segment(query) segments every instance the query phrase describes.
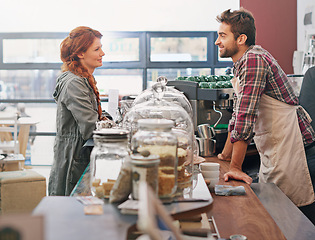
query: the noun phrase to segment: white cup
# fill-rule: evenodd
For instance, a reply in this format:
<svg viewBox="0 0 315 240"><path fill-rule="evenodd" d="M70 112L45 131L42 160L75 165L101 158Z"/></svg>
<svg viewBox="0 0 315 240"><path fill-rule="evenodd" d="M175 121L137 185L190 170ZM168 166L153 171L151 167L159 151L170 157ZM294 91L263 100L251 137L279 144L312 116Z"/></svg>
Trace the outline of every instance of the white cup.
<svg viewBox="0 0 315 240"><path fill-rule="evenodd" d="M200 166L199 164L201 172L204 171L219 171L220 168L220 164L219 163L207 162L202 162L204 163L200 163Z"/></svg>
<svg viewBox="0 0 315 240"><path fill-rule="evenodd" d="M210 182L209 186L210 188L214 188L217 183L219 182L219 178L208 178L207 180L211 181Z"/></svg>
<svg viewBox="0 0 315 240"><path fill-rule="evenodd" d="M205 179L208 178L219 178L219 174L220 174L219 170L209 171L202 170L201 172L203 176Z"/></svg>

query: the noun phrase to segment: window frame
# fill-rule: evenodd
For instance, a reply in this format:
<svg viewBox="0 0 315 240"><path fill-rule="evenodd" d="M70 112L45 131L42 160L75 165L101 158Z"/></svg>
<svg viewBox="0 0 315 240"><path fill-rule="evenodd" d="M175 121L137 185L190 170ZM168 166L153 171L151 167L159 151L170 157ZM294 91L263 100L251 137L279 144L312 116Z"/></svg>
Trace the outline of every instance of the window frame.
<svg viewBox="0 0 315 240"><path fill-rule="evenodd" d="M218 48L214 44L217 34L215 31L194 31L196 32L189 31L167 32L153 31L149 32L145 31L132 32L122 31L109 31L102 33L104 37L131 38L139 38L139 61L111 62L103 62L103 66L98 69L143 69L143 90L147 88L147 70L154 68L211 68L211 74L214 74L216 68L232 67L232 61L219 61L218 57ZM207 61L194 61L190 62L170 61L165 62L161 61L150 61L150 45L151 39L156 37L203 37L207 38ZM63 39L70 33L62 32L17 32L15 33L0 33L0 70L60 70L61 63L3 63L3 39Z"/></svg>

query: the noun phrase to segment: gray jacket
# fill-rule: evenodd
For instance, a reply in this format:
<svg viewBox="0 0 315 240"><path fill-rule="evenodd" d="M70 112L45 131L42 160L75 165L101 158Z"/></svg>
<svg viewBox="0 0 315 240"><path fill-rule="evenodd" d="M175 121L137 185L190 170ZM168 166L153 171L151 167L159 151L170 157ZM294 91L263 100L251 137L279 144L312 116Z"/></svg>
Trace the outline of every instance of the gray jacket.
<svg viewBox="0 0 315 240"><path fill-rule="evenodd" d="M82 152L82 147L87 140L92 137L95 124L98 119L97 104L95 95L86 78L82 78L68 71L63 73L58 77L55 90L53 96L57 104L56 129L56 135L54 147L54 159L50 174L48 190L49 195L69 195L85 169L89 162L89 152Z"/></svg>

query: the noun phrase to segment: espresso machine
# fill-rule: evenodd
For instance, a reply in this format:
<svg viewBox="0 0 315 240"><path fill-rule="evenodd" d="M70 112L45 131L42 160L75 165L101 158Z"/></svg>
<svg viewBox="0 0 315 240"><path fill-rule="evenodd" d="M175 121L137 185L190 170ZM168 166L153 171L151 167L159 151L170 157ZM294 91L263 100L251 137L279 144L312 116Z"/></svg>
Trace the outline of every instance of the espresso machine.
<svg viewBox="0 0 315 240"><path fill-rule="evenodd" d="M197 136L202 137L199 130L201 126L205 124L214 127L214 134L213 138L215 142L212 153L216 153L220 152L223 148L225 143L228 131L227 130L228 123L232 116L233 108L233 100L234 92L233 88L219 88L221 89L200 88L198 82L188 81L183 81L175 80L173 81L168 81L167 84L169 86L174 86L178 90L184 93L190 102L193 110L193 119L195 134Z"/></svg>

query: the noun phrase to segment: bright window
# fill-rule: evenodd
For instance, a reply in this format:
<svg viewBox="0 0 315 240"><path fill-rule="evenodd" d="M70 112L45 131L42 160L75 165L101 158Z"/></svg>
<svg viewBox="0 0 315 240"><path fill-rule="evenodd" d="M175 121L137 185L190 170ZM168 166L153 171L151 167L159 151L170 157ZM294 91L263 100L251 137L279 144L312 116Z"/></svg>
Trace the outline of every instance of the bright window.
<svg viewBox="0 0 315 240"><path fill-rule="evenodd" d="M6 63L56 63L61 62L60 57L60 44L63 39L3 39L3 62Z"/></svg>
<svg viewBox="0 0 315 240"><path fill-rule="evenodd" d="M182 62L203 61L207 61L207 37L151 37L151 47L150 60L153 62L158 62L169 61Z"/></svg>
<svg viewBox="0 0 315 240"><path fill-rule="evenodd" d="M139 38L119 38L107 37L106 35L102 38L102 42L103 46L102 48L105 53L105 57L103 59L104 62L109 62L130 61L139 61Z"/></svg>

